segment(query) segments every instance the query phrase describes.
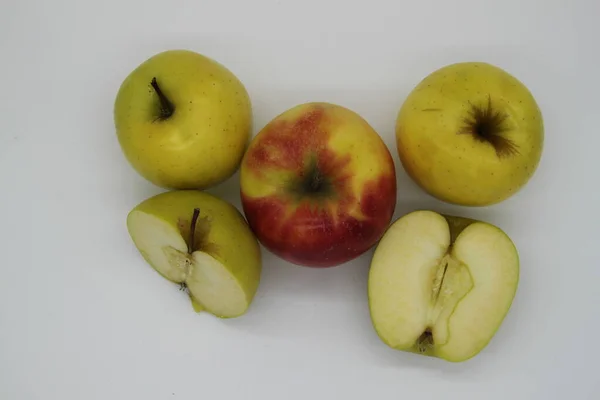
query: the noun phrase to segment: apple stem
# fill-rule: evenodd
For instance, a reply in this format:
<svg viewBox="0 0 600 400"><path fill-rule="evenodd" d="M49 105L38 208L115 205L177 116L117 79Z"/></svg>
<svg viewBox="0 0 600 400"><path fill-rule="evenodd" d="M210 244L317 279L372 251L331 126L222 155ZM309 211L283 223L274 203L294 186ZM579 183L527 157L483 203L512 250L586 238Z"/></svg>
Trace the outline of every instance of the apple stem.
<svg viewBox="0 0 600 400"><path fill-rule="evenodd" d="M162 91L157 82L156 78L154 77L151 82L151 85L158 97L160 102L160 106L158 120L165 120L172 116L175 110L174 106Z"/></svg>
<svg viewBox="0 0 600 400"><path fill-rule="evenodd" d="M444 281L447 271L449 263L446 261L442 275L439 287L437 291L437 293L435 293L435 300L434 300L436 303L442 290L443 285Z"/></svg>
<svg viewBox="0 0 600 400"><path fill-rule="evenodd" d="M190 229L190 234L188 246L188 253L191 254L194 250L195 233L197 221L199 216L200 211L199 208L195 208L193 212Z"/></svg>

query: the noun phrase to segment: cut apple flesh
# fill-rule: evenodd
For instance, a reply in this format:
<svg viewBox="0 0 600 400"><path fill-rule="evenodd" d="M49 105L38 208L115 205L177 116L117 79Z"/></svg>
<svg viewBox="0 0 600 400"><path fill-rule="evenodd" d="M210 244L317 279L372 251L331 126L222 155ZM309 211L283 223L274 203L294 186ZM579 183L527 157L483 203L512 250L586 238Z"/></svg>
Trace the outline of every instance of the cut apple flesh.
<svg viewBox="0 0 600 400"><path fill-rule="evenodd" d="M248 306L245 293L234 276L217 260L210 255L196 250L192 255L194 263L186 282L185 282L191 294L205 309L218 316L229 317L237 316L243 313Z"/></svg>
<svg viewBox="0 0 600 400"><path fill-rule="evenodd" d="M417 211L400 218L388 230L378 245L372 260L368 287L371 316L375 329L383 341L393 348L439 357L451 361L462 361L472 357L484 348L495 333L510 307L518 284L519 264L516 249L506 234L490 224L474 221L467 223L456 223L456 217L446 217L431 211Z"/></svg>
<svg viewBox="0 0 600 400"><path fill-rule="evenodd" d="M166 278L176 283L185 284L192 298L192 305L196 311L206 310L215 315L226 318L238 316L244 313L249 305L244 291L236 279L224 265L210 254L199 250L188 252L188 246L177 226L153 215L140 211L135 211L130 214L128 223L132 238L145 259L156 271Z"/></svg>

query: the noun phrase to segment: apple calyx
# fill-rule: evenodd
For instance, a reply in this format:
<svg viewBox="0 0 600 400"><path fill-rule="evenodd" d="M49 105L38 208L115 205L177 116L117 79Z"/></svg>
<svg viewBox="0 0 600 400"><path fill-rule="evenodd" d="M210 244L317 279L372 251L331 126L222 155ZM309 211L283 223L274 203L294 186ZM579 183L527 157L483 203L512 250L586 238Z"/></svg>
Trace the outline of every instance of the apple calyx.
<svg viewBox="0 0 600 400"><path fill-rule="evenodd" d="M307 163L303 173L297 180L293 181L290 190L294 194L299 198L306 196L316 198L323 198L328 197L331 193L333 188L330 180L319 167L316 155L311 157L310 161Z"/></svg>
<svg viewBox="0 0 600 400"><path fill-rule="evenodd" d="M151 80L151 85L158 97L160 103L158 111L157 120L163 121L171 117L175 111L175 107L171 101L167 97L163 92L159 86L156 77L153 77L152 82Z"/></svg>
<svg viewBox="0 0 600 400"><path fill-rule="evenodd" d="M430 328L427 328L421 335L417 340L415 346L417 351L422 354L428 354L434 347L434 343L433 334Z"/></svg>
<svg viewBox="0 0 600 400"><path fill-rule="evenodd" d="M470 134L477 141L489 143L494 149L499 158L503 158L519 154L517 145L510 139L502 135L509 130L507 123L508 115L500 110L493 107L490 94L486 105L478 105L470 103L470 108L468 111L468 115L464 120L464 124L458 134Z"/></svg>

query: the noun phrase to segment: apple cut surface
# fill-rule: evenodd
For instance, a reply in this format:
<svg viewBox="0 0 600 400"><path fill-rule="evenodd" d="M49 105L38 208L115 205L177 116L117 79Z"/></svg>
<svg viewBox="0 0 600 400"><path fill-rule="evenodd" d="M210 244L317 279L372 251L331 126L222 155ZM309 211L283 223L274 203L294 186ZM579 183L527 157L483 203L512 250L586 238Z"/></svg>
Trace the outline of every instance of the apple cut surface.
<svg viewBox="0 0 600 400"><path fill-rule="evenodd" d="M417 211L400 218L388 230L378 245L372 260L368 286L370 309L373 324L380 338L392 348L433 356L455 362L467 360L481 351L491 339L502 322L510 307L518 285L519 263L516 249L509 237L498 228L487 223L449 216L445 217L432 211Z"/></svg>
<svg viewBox="0 0 600 400"><path fill-rule="evenodd" d="M128 227L133 236L133 239L140 252L147 262L158 272L166 278L176 283L183 283L187 277L191 260L183 256L188 250L187 245L177 227L159 218L141 211L133 211L128 218Z"/></svg>
<svg viewBox="0 0 600 400"><path fill-rule="evenodd" d="M194 298L208 310L213 314L225 317L231 317L238 316L245 312L249 305L244 291L236 279L223 264L208 254L196 250L192 255L196 268L192 268L186 282L188 288L193 298Z"/></svg>
<svg viewBox="0 0 600 400"><path fill-rule="evenodd" d="M194 251L189 255L187 245L178 231L166 222L154 216L136 210L130 217L130 225L132 232L136 232L136 244L150 265L166 278L176 283L185 284L194 300L209 312L222 317L232 317L240 315L247 309L248 305L244 291L235 278L224 265L210 255L200 251Z"/></svg>
<svg viewBox="0 0 600 400"><path fill-rule="evenodd" d="M128 230L135 245L146 261L162 276L186 289L190 296L193 308L198 312L204 310L219 317L228 318L240 316L246 312L258 288L261 270L261 258L259 245L239 211L224 201L206 193L198 191L175 191L160 194L141 203L129 213L127 220Z"/></svg>

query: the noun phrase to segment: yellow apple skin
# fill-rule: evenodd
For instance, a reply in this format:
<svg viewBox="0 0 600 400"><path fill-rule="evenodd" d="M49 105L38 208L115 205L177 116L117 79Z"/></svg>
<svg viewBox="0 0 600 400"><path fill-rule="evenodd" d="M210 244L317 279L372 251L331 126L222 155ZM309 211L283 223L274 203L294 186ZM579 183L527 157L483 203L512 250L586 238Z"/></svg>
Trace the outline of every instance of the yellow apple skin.
<svg viewBox="0 0 600 400"><path fill-rule="evenodd" d="M517 79L505 71L490 64L478 62L466 62L446 66L430 74L415 87L402 105L396 120L396 137L397 149L402 165L412 179L427 192L438 199L451 203L468 206L484 206L500 202L512 196L530 180L540 162L544 139L544 129L541 111L529 90ZM502 121L501 139L510 142L510 150L500 154L494 145L464 131L474 107L485 110L489 107Z"/></svg>
<svg viewBox="0 0 600 400"><path fill-rule="evenodd" d="M392 217L396 203L396 178L393 160L387 147L375 130L358 114L342 106L321 102L312 102L298 105L282 113L266 125L252 141L242 163L240 177L242 205L248 222L262 244L275 254L295 264L312 267L333 267L353 259L371 248L384 233ZM313 192L306 184L316 170L320 182L327 182L326 190Z"/></svg>
<svg viewBox="0 0 600 400"><path fill-rule="evenodd" d="M117 94L114 106L114 119L118 140L128 161L138 173L157 186L173 189L205 189L226 180L238 169L251 135L252 116L251 103L247 91L234 74L216 61L195 52L184 50L170 50L155 55L144 62L126 77ZM154 77L160 88L175 108L172 116L162 121L157 114L160 104L158 97L150 83Z"/></svg>
<svg viewBox="0 0 600 400"><path fill-rule="evenodd" d="M199 222L196 229L195 240L204 242L203 251L222 263L232 274L243 289L249 305L251 303L258 289L262 268L261 250L258 242L241 213L232 205L224 200L205 192L194 190L178 190L161 193L145 200L130 211L127 222L128 228L132 234L130 222L133 213L139 211L152 215L164 221L182 233L182 237L187 240L189 236L191 215L196 207L200 210ZM193 300L194 309L199 312L203 307ZM142 251L141 255L151 265L151 260ZM139 249L134 234L131 238Z"/></svg>

